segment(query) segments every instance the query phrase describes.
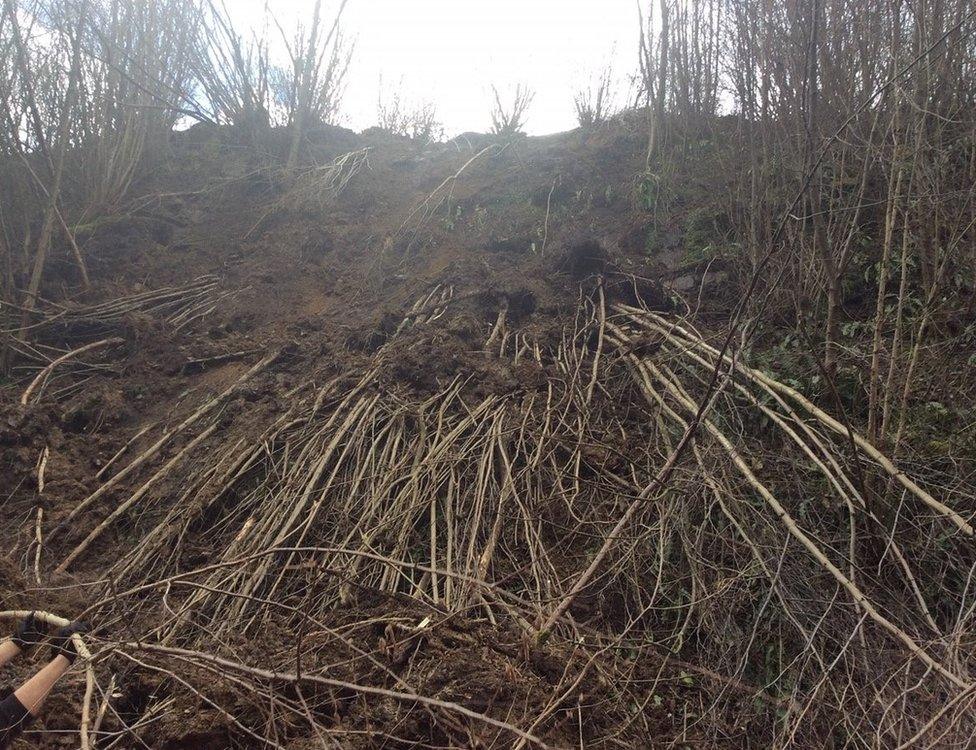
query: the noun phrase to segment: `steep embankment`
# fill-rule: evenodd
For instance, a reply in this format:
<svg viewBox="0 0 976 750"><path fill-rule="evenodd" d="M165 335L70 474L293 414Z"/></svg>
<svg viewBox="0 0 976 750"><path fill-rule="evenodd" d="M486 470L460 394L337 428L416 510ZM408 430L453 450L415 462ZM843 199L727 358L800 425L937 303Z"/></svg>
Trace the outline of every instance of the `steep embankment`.
<svg viewBox="0 0 976 750"><path fill-rule="evenodd" d="M93 620L94 681L115 694L107 705L96 690L87 711L123 744L157 747L276 746L649 746L656 741L735 747L765 745L783 731L807 747L829 743L846 688L901 669L915 679L965 683L952 639L939 630L916 575L973 533L966 520L801 394L740 361L722 360L685 313L722 316L725 270L690 251L680 210L659 218L634 206L634 175L642 168L642 137L621 122L605 130L502 143L478 135L424 148L385 136L326 129L317 135L317 165L286 175L223 132L199 127L174 136L168 161L133 192L140 196L118 212L78 231L96 284L88 295L70 295L71 266L53 268L31 340L48 352L86 349L45 370L31 367L5 389L0 442L7 471L4 542L11 551L0 586L4 609L37 608ZM862 545L879 523L847 455L852 443L878 476L901 487L914 523L952 536L945 549ZM876 663L821 668L857 629L878 653ZM80 676L43 720L45 728L78 731ZM678 462L671 458L715 371L722 391ZM864 577L853 561L864 553L882 574ZM918 716L938 711L932 692L918 698ZM825 681L830 699L796 697Z"/></svg>
<svg viewBox="0 0 976 750"><path fill-rule="evenodd" d="M552 406L551 355L586 344L569 336L604 273L613 295L631 302L642 296L661 301L660 286L676 256L653 258L644 246L643 222L630 203L642 138L622 130L497 143L481 135L423 148L382 134L358 136L337 129L322 132L315 150L319 166L286 176L252 151L236 147L235 134L200 127L175 135L167 158L123 209L78 230L95 286L87 295L71 291L74 268L58 257L49 271L46 296L50 301L33 334L37 344L68 352L96 343L50 370L20 404L33 370L6 389L2 439L9 498L5 541L12 550L38 525L43 543L29 550L21 570L9 569L2 585L5 608L34 607L72 615L96 605L97 642L144 637L171 619L157 610L159 590L106 604L113 592L168 569L170 573L231 558L259 514L230 520L246 501L267 490L262 511L274 516L290 492L320 492L323 471L337 472L328 460L310 481L300 460L310 459L291 446L296 436L277 434L309 409L325 436L337 414L344 419L350 393L370 393L370 407L396 423L411 465L437 471L435 459L413 444L423 416L441 415L437 428L473 407L482 420L453 426L469 450L492 444L506 410L527 399ZM390 580L362 587L354 607L328 610L332 628L347 622L353 633L340 649L395 650L394 671L416 658L422 681L409 689L496 714L493 703L544 710L566 665L541 651L525 664L513 626L470 612L464 577L435 584L434 602ZM220 710L186 696L157 735L209 745L227 732L248 734ZM357 424L318 442L301 433L298 445L339 462L335 442L356 439L356 452L346 445L341 469L361 473L356 464L385 437L363 406ZM148 685L158 681L168 695L175 687L165 676L120 680L116 728L161 709ZM434 562L485 576L492 554L477 549L507 543L499 529L469 529L472 538ZM401 646L392 631L429 619L431 603L455 612L424 637L423 654L407 637ZM339 708L352 732L405 710L394 700L390 708ZM246 639L287 654L297 634L251 623ZM299 523L270 533L276 544L309 545L306 505L296 510ZM336 675L377 686L397 687L395 678L354 662ZM478 473L476 455L462 456L456 474L459 509ZM367 527L344 531L333 543L379 551L383 546ZM258 476L254 447L274 451L276 440L299 455L272 459L273 475ZM63 703L45 717L49 728L76 725L74 712ZM242 612L224 613L221 627L240 634L248 622ZM400 467L392 455L381 456L390 475L388 493L406 480L394 474ZM479 503L501 479L483 465ZM444 733L440 718L427 727L400 730L406 737ZM237 723L252 727L261 715L258 707L235 711ZM560 549L559 577L567 574L580 550ZM185 700L202 712L188 727L182 722ZM109 588L78 586L82 581L114 580ZM306 669L335 644L319 644ZM425 447L444 462L445 445ZM296 473L293 489L273 484ZM389 524L417 524L390 514ZM209 470L220 464L222 488ZM424 494L441 482L421 483Z"/></svg>

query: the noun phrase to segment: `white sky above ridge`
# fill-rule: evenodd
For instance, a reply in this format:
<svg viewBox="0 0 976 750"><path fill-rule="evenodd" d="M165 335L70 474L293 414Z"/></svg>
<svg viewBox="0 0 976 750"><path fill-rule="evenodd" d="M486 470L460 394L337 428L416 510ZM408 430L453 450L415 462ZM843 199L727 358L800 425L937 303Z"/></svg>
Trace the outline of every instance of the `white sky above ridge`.
<svg viewBox="0 0 976 750"><path fill-rule="evenodd" d="M347 81L341 124L359 131L376 123L380 78L386 91L397 85L406 101L432 100L449 137L465 131L485 131L490 128L491 84L509 96L518 83L525 83L536 92L527 117L526 132L539 135L575 128L573 93L611 62L617 82L615 102L620 105L628 98L629 77L637 62L637 0L349 0L343 18L344 35L355 40L355 50ZM268 6L287 30L297 18L310 19L314 0L269 0ZM260 0L225 0L237 23L248 24L247 18L259 19L264 3ZM330 18L339 0L325 0Z"/></svg>

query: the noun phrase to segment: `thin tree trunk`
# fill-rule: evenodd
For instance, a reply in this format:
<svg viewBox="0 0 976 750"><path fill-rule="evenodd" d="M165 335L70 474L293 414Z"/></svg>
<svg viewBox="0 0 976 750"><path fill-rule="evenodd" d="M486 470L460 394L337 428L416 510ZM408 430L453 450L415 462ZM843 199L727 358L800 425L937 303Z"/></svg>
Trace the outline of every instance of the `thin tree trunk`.
<svg viewBox="0 0 976 750"><path fill-rule="evenodd" d="M12 0L4 0L4 6L11 28L11 36L16 52L16 61L25 91L25 100L27 105L37 141L38 150L44 155L47 164L53 175L54 170L49 151L40 114L37 106L32 83L34 79L29 67L26 47L22 38L16 10ZM18 133L14 133L15 140Z"/></svg>
<svg viewBox="0 0 976 750"><path fill-rule="evenodd" d="M824 365L825 371L831 380L835 380L837 371L838 353L838 343L840 336L840 313L843 295L841 272L834 262L823 242L822 233L819 223L815 221L814 241L818 246L823 257L826 273L828 277L827 286L827 306L825 326Z"/></svg>
<svg viewBox="0 0 976 750"><path fill-rule="evenodd" d="M35 308L43 276L44 267L55 226L59 216L58 203L64 171L64 166L71 121L71 114L80 72L80 55L81 32L78 28L72 41L72 53L68 84L59 122L57 152L55 158L53 178L49 194L29 285L23 307L18 338L22 341L26 340L32 312ZM80 18L85 18L87 11L87 1L80 8Z"/></svg>
<svg viewBox="0 0 976 750"><path fill-rule="evenodd" d="M890 261L894 229L897 213L897 208L903 173L903 169L899 166L892 174L889 184L889 193L886 212L885 229L881 263L880 262L869 381L868 430L868 439L875 444L879 445L879 416L878 401L881 383L880 372L880 356L882 333L885 320L885 300L887 293L888 265ZM897 160L897 144L894 159Z"/></svg>
<svg viewBox="0 0 976 750"><path fill-rule="evenodd" d="M648 146L646 157L646 166L649 171L651 163L660 141L660 131L662 131L665 106L668 61L669 57L669 12L667 0L660 0L661 16L660 48L658 66L658 82L649 131Z"/></svg>
<svg viewBox="0 0 976 750"><path fill-rule="evenodd" d="M316 0L310 34L301 70L296 72L295 85L296 89L295 96L296 108L292 139L286 166L289 170L297 164L305 123L313 94L312 87L313 71L315 67L317 45L320 20L321 0Z"/></svg>

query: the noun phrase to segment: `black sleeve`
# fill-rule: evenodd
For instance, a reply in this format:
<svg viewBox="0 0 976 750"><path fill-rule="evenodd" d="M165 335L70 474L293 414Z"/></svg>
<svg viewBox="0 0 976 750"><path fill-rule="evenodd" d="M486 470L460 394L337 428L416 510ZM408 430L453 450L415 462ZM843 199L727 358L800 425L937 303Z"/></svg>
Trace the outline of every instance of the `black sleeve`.
<svg viewBox="0 0 976 750"><path fill-rule="evenodd" d="M12 692L0 702L0 749L8 747L30 721L32 716Z"/></svg>

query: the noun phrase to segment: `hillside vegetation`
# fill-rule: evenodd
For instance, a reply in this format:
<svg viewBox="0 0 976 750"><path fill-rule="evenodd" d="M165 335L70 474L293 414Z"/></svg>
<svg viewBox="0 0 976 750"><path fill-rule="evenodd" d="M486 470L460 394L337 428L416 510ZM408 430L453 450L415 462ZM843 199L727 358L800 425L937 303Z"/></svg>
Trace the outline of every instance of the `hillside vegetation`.
<svg viewBox="0 0 976 750"><path fill-rule="evenodd" d="M976 695L976 533L976 14L968 0L669 1L642 7L636 100L609 112L609 73L576 96L581 128L540 138L522 135L532 92L495 93L495 132L440 139L435 110L380 103L380 126L357 134L338 125L350 50L341 31L341 9L318 5L305 27L281 30L289 54L237 27L226 9L196 0L4 0L0 17L0 346L0 455L4 464L0 619L33 609L92 622L88 650L22 742L27 746L191 748L641 747L970 748Z"/></svg>

